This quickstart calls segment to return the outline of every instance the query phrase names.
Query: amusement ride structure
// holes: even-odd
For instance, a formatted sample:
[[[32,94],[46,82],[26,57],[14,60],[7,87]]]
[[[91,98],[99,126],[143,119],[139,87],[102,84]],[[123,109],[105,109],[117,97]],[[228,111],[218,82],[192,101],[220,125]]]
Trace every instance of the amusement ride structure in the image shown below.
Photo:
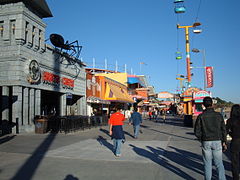
[[[181,98],[181,102],[180,102],[183,106],[184,120],[184,124],[188,126],[193,126],[197,115],[202,112],[202,102],[203,98],[207,96],[211,96],[211,93],[208,91],[206,91],[206,81],[205,83],[206,78],[205,71],[206,71],[205,58],[205,50],[204,53],[204,63],[202,68],[204,68],[204,90],[199,89],[201,88],[192,87],[192,82],[191,84],[193,73],[191,73],[192,65],[190,54],[191,50],[190,49],[190,29],[192,29],[193,33],[198,34],[202,33],[201,24],[198,20],[198,16],[201,4],[201,0],[199,0],[199,4],[195,21],[192,25],[180,25],[179,20],[180,15],[184,14],[186,12],[186,8],[184,2],[184,0],[175,0],[174,2],[175,8],[174,6],[174,11],[177,16],[177,43],[176,60],[178,61],[182,59],[182,54],[180,50],[179,49],[179,38],[178,34],[180,29],[184,29],[185,31],[185,39],[186,61],[186,75],[178,74],[177,72],[177,76],[176,79],[180,81],[181,95],[180,93]],[[200,52],[198,49],[194,48],[192,52]]]

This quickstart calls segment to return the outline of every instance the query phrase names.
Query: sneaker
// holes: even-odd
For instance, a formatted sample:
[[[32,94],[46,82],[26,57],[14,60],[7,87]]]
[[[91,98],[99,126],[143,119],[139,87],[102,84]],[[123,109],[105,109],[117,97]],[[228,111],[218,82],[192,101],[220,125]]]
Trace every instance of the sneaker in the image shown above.
[[[122,155],[120,154],[116,154],[116,157],[120,157]]]

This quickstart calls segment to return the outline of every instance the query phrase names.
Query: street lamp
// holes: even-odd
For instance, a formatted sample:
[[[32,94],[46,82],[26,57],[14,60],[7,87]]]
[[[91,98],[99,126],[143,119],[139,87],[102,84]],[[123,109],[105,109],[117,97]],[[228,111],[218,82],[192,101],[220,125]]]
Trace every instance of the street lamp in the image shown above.
[[[205,49],[200,50],[196,48],[194,48],[193,47],[192,52],[197,53],[202,52],[203,56],[203,67],[199,67],[202,68],[204,69],[204,90],[206,90],[206,71],[205,73],[206,69],[206,60],[205,53]]]
[[[176,77],[176,80],[179,80],[180,82],[181,93],[185,91],[185,84],[184,86],[185,82],[186,78],[187,79],[184,75],[180,74],[177,74],[178,77]]]

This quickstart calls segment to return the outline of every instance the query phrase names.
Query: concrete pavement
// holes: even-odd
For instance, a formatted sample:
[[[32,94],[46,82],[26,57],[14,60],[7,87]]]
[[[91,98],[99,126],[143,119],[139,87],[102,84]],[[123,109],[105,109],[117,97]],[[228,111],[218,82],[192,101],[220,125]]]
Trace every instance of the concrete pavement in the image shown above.
[[[169,116],[166,123],[149,121],[145,120],[142,127],[143,132],[138,139],[134,139],[132,126],[124,125],[126,140],[122,147],[122,157],[115,157],[112,152],[112,141],[108,134],[108,127],[104,127],[94,128],[68,134],[23,134],[15,136],[5,136],[0,139],[0,180],[14,179],[25,180],[40,180],[44,179],[49,180],[94,180],[98,179],[109,180],[115,179],[140,180],[138,179],[151,180],[168,179],[172,180],[183,179],[203,179],[203,166],[200,145],[193,134],[193,128],[183,127],[183,123],[181,119]],[[230,163],[228,152],[224,154],[224,162],[226,170],[227,179],[231,179]],[[216,173],[214,169],[214,177],[216,180]]]

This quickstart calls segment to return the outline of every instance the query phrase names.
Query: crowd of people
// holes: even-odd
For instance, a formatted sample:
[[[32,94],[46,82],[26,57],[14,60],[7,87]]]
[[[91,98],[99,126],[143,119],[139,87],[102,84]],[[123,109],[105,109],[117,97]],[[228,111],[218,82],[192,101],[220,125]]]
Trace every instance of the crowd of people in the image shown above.
[[[227,139],[227,135],[231,135],[231,140],[229,148],[230,149],[231,159],[232,172],[233,180],[239,180],[239,172],[240,164],[239,166],[240,150],[240,105],[236,104],[232,106],[229,119],[225,123],[222,113],[216,112],[213,107],[213,101],[211,97],[205,97],[203,100],[203,105],[205,106],[205,110],[198,116],[194,127],[194,131],[195,135],[201,143],[202,153],[204,168],[204,175],[206,180],[212,180],[212,161],[213,161],[217,171],[219,180],[224,180],[226,179],[224,166],[222,157],[223,153],[228,149]],[[121,109],[117,107],[117,112],[112,114],[109,120],[109,131],[111,136],[113,140],[113,151],[116,156],[119,157],[121,156],[121,144],[125,142],[125,138],[123,129],[122,125],[126,117],[121,113]],[[130,112],[128,117],[130,125],[133,125],[134,134],[134,138],[138,139],[140,128],[141,123],[142,125],[142,116],[135,107],[134,112]],[[160,110],[156,108],[148,112],[149,120],[157,120],[160,115],[165,123],[166,113],[167,113],[165,109]]]

